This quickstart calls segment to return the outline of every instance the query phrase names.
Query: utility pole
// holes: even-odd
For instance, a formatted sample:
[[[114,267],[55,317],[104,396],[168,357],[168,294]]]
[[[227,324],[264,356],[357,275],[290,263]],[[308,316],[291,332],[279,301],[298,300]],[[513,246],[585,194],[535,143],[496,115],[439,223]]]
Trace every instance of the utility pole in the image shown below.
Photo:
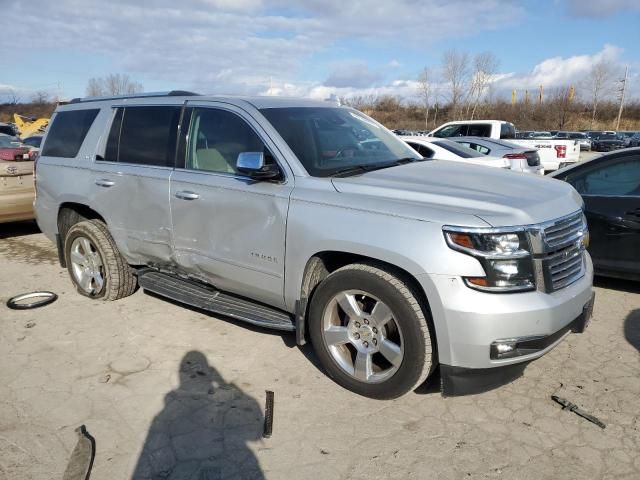
[[[616,129],[615,127],[616,133],[619,129],[620,123],[623,110],[626,86],[628,74],[628,64],[625,68],[625,73],[624,77],[621,81],[622,85],[620,91],[620,104],[617,118],[616,123]]]

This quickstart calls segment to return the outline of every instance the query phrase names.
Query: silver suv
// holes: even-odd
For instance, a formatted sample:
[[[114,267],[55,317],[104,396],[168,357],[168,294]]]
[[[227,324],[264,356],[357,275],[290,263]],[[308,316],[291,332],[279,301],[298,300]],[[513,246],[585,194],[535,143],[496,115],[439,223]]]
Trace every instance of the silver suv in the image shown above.
[[[453,395],[490,389],[520,375],[527,362],[547,353],[570,332],[582,332],[589,318],[593,301],[591,260],[585,250],[588,235],[580,197],[567,183],[494,169],[425,159],[380,124],[358,111],[327,102],[279,98],[207,97],[181,92],[118,98],[78,99],[56,109],[36,167],[37,219],[42,231],[57,244],[60,260],[80,294],[95,300],[118,300],[141,288],[202,309],[265,327],[294,332],[299,345],[310,339],[325,370],[337,383],[359,394],[380,399],[395,398],[416,388],[438,369],[443,393]]]

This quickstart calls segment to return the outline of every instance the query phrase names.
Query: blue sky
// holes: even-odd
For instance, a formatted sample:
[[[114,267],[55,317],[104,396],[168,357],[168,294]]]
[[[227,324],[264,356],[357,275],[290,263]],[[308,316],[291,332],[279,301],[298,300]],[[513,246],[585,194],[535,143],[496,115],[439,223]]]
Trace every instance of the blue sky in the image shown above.
[[[629,90],[634,97],[640,96],[640,0],[559,0],[537,1],[480,0],[387,0],[379,1],[307,0],[303,2],[288,0],[159,0],[142,2],[82,0],[28,1],[0,0],[0,23],[5,39],[14,38],[16,49],[0,51],[0,62],[11,67],[0,69],[0,101],[13,92],[27,100],[37,89],[69,98],[83,95],[89,78],[124,72],[148,90],[191,89],[205,93],[280,94],[325,97],[329,95],[396,94],[410,100],[417,96],[417,78],[423,67],[430,67],[436,84],[443,52],[450,48],[475,54],[490,51],[500,60],[495,83],[498,92],[535,87],[542,82],[547,89],[573,84],[580,89],[591,65],[604,59],[620,70],[624,64],[630,66]]]

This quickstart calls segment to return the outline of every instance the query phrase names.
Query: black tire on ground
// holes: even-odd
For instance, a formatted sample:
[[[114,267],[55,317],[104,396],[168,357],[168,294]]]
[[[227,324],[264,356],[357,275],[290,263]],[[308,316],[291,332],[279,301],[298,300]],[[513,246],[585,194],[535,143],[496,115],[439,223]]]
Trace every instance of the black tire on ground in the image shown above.
[[[432,341],[429,325],[428,312],[423,308],[407,283],[392,273],[370,264],[351,264],[334,271],[318,286],[311,301],[308,320],[310,336],[316,353],[327,374],[339,384],[348,389],[363,396],[378,399],[391,399],[399,397],[415,389],[425,381],[435,365],[433,354],[435,347],[435,337]],[[404,356],[399,368],[391,377],[379,383],[369,383],[358,380],[344,371],[333,358],[323,338],[322,317],[326,306],[337,293],[347,290],[360,290],[369,293],[387,305],[393,313],[394,320],[402,332],[404,347]]]
[[[137,279],[132,269],[121,255],[113,239],[106,226],[102,221],[94,219],[81,221],[70,227],[65,238],[64,253],[68,271],[72,281],[78,293],[93,299],[98,299],[106,301],[112,301],[129,296],[135,292],[137,285]],[[104,284],[101,290],[93,294],[86,293],[76,282],[72,269],[70,254],[73,241],[80,237],[85,237],[92,243],[99,255],[102,262]]]

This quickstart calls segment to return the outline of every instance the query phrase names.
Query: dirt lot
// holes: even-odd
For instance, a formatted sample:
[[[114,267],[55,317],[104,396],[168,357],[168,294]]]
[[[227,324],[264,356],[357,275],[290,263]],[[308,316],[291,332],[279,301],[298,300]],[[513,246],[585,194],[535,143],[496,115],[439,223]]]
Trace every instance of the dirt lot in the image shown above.
[[[291,336],[275,334],[207,316],[140,292],[115,303],[92,302],[74,293],[65,271],[57,265],[54,247],[31,224],[0,225],[0,480],[61,479],[78,437],[73,430],[83,423],[95,438],[97,451],[91,480],[130,479],[134,471],[140,478],[203,479],[250,478],[286,479],[383,478],[506,478],[513,479],[640,478],[640,285],[615,281],[598,281],[594,318],[584,335],[572,335],[546,356],[528,366],[523,377],[498,390],[469,397],[443,398],[428,385],[397,401],[380,402],[358,397],[336,385],[319,370],[310,349],[297,349]],[[11,311],[3,305],[10,295],[37,289],[53,290],[61,296],[55,304],[32,311]],[[608,424],[604,430],[562,409],[549,398],[554,393],[571,400]],[[261,439],[265,392],[268,388],[275,392],[274,436]]]

